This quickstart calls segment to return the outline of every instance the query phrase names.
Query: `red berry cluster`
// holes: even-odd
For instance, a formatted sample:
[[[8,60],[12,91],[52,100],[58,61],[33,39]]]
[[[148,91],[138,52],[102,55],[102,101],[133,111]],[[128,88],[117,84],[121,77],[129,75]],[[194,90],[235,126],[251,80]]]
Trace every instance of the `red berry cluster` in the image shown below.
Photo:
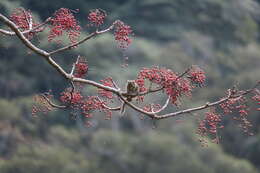
[[[140,90],[141,91],[145,91],[149,90],[145,87],[145,79],[149,80],[151,82],[156,84],[163,89],[166,93],[168,95],[171,97],[171,101],[173,104],[177,104],[177,102],[178,98],[182,96],[182,95],[191,96],[191,92],[193,87],[188,79],[189,78],[182,77],[178,77],[176,73],[169,69],[156,67],[151,67],[153,68],[143,68],[139,73],[138,77],[136,81],[139,86]]]
[[[88,71],[88,66],[87,61],[83,60],[85,59],[81,59],[77,61],[75,65],[75,71],[74,76],[80,78],[84,77],[87,73]]]
[[[50,29],[50,33],[48,37],[48,40],[51,41],[55,38],[61,36],[62,36],[64,31],[67,32],[69,38],[72,43],[76,42],[78,39],[80,35],[80,31],[81,27],[78,24],[78,23],[70,9],[65,8],[61,8],[55,12],[54,17],[50,19],[51,24]]]
[[[30,11],[27,11],[21,8],[15,9],[10,16],[10,18],[18,27],[21,31],[24,31],[29,29],[29,23],[30,21],[28,20],[32,20],[32,16]]]
[[[112,115],[112,112],[106,108],[108,107],[104,106],[107,104],[106,102],[101,100],[98,96],[91,96],[85,97],[79,92],[71,92],[70,89],[66,89],[65,91],[61,93],[61,97],[60,98],[61,102],[65,104],[70,106],[72,108],[76,108],[87,118],[91,118],[92,116],[92,112],[95,111],[101,111],[105,113],[106,115],[106,119],[110,119]]]
[[[238,103],[242,103],[243,101],[242,97],[237,98],[229,99],[228,100],[221,104],[220,105],[221,108],[224,113],[227,114],[231,113],[239,107],[236,106],[240,104]]]
[[[26,10],[22,8],[18,8],[14,10],[10,16],[10,18],[16,25],[21,31],[25,31],[31,29],[39,24],[36,24],[32,16],[32,13],[30,11],[26,11]],[[25,34],[28,39],[32,39],[34,35],[38,32],[42,31],[42,29],[40,28],[32,32]]]
[[[248,112],[249,110],[247,104],[247,100],[246,98],[242,96],[238,97],[233,97],[232,99],[232,95],[231,96],[231,98],[220,104],[220,111],[221,111],[225,114],[233,114],[232,119],[238,121],[240,129],[241,127],[243,131],[243,132],[249,135],[251,135],[254,133],[249,132],[249,129],[252,125],[250,121],[248,119]],[[214,137],[213,142],[219,142],[219,139],[217,135],[217,128],[221,128],[225,127],[219,124],[221,123],[223,117],[218,114],[216,114],[215,110],[208,112],[205,114],[205,118],[201,121],[200,121],[197,133],[203,137],[204,137],[208,134],[209,134]],[[239,91],[233,90],[234,91],[228,91],[232,93],[228,93],[230,94],[237,94],[246,92],[244,91]],[[257,95],[252,98],[259,101],[260,99],[259,95]],[[203,142],[205,141],[201,140],[199,141]]]
[[[97,27],[103,24],[104,22],[104,20],[107,15],[105,11],[100,9],[96,9],[94,10],[93,10],[89,13],[88,18],[88,19],[93,25]]]
[[[220,105],[220,106],[225,114],[230,113],[236,113],[237,115],[238,116],[234,116],[233,119],[239,121],[240,123],[240,125],[247,134],[249,127],[251,127],[251,123],[249,122],[247,118],[248,112],[249,110],[247,105],[246,104],[247,101],[246,98],[241,96],[242,97],[228,99],[227,101],[221,104]]]
[[[101,100],[96,96],[90,96],[85,100],[84,100],[82,105],[81,107],[83,116],[84,114],[86,118],[91,118],[92,116],[91,112],[95,111],[97,110],[105,113],[106,115],[106,119],[111,119],[112,113],[112,112],[105,107],[106,103],[106,102]]]
[[[189,77],[191,81],[195,84],[199,86],[201,86],[205,83],[206,75],[205,77],[205,72],[198,67],[193,67],[189,72],[189,74],[188,79]]]
[[[98,91],[99,95],[108,99],[113,99],[114,97],[112,92],[106,90],[100,89],[98,89]],[[111,77],[107,77],[109,78],[105,78],[104,80],[101,80],[101,83],[106,86],[111,87],[113,87],[113,82]]]
[[[69,104],[73,106],[81,104],[82,102],[83,97],[80,92],[73,92],[69,91],[72,89],[66,89],[65,91],[61,93],[61,95],[60,99],[62,103]]]
[[[220,125],[221,120],[221,116],[214,111],[216,110],[212,110],[210,111],[205,113],[205,118],[201,121],[200,122],[197,130],[197,134],[198,134],[203,137],[206,137],[208,133],[213,136],[213,140],[212,141],[217,143],[219,142],[219,138],[217,133],[217,129],[219,128],[223,128],[225,126]],[[200,140],[201,142],[204,140]]]
[[[129,26],[125,24],[121,21],[117,21],[115,24],[115,29],[114,33],[115,39],[118,43],[120,48],[126,49],[124,48],[126,48],[130,45],[132,41],[130,37],[129,36],[134,33],[131,32],[133,32],[130,26]]]

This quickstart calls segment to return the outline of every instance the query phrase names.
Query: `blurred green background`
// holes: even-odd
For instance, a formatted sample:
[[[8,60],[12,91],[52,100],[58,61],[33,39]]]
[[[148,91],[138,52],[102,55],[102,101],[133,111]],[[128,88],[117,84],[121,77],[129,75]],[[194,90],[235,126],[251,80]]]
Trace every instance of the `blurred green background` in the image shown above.
[[[244,135],[241,129],[232,121],[227,118],[224,122],[225,128],[220,131],[221,141],[218,145],[210,143],[208,147],[201,147],[195,132],[197,123],[195,116],[199,117],[203,116],[203,112],[191,115],[154,122],[149,119],[140,120],[140,115],[128,109],[124,118],[116,114],[111,120],[107,121],[102,113],[97,112],[92,120],[93,126],[89,128],[85,127],[84,122],[79,116],[74,121],[70,116],[70,111],[55,111],[46,115],[31,116],[31,110],[34,95],[51,89],[54,93],[58,93],[68,86],[59,74],[37,55],[31,53],[17,38],[0,35],[0,173],[79,173],[83,172],[144,173],[167,172],[202,173],[251,173],[260,172],[260,119],[259,112],[254,111],[255,104],[250,112],[250,119],[253,124],[252,132],[256,135],[250,136]],[[138,69],[154,65],[165,66],[179,72],[192,65],[196,64],[206,71],[208,77],[206,87],[201,89],[196,89],[192,100],[183,104],[184,108],[193,106],[222,97],[226,89],[236,84],[242,88],[250,88],[260,77],[260,0],[254,0],[108,0],[104,1],[98,0],[0,0],[0,12],[8,16],[16,7],[23,7],[31,10],[39,20],[43,20],[62,7],[81,10],[76,15],[83,27],[83,36],[89,32],[86,18],[90,9],[101,8],[106,10],[109,15],[105,25],[109,25],[113,20],[120,19],[131,26],[135,34],[133,43],[126,52],[119,51],[111,33],[97,37],[73,50],[59,55],[54,58],[68,70],[78,55],[87,57],[90,68],[88,78],[97,81],[111,75],[122,87],[127,79],[135,79]],[[43,33],[33,42],[45,49],[50,50],[58,45],[48,43],[47,34]],[[124,56],[129,56],[129,68],[120,67],[124,62]],[[166,99],[155,95],[155,101],[159,103]],[[93,92],[93,88],[86,87],[86,91]],[[175,111],[173,107],[167,111]]]

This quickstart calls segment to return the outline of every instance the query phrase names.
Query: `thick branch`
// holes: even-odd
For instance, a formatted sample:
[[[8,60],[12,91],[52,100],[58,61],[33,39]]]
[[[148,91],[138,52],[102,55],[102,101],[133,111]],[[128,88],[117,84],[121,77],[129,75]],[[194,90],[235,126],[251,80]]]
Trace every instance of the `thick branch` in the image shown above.
[[[158,119],[156,120],[163,119],[164,119],[177,116],[180,115],[197,111],[209,108],[220,104],[225,102],[230,99],[238,98],[242,96],[246,95],[254,91],[254,89],[258,87],[260,85],[260,81],[258,81],[256,85],[254,87],[239,94],[233,94],[231,90],[229,88],[228,92],[228,96],[218,100],[219,101],[212,102],[208,102],[205,104],[204,105],[192,108],[185,109],[180,111],[177,111],[172,113],[160,115],[157,114],[157,112],[147,112],[133,104],[125,99],[123,95],[119,95],[120,98],[129,106],[135,110],[148,116],[153,119]]]
[[[4,16],[0,13],[0,20],[2,21],[9,27],[13,30],[18,37],[25,45],[36,53],[42,56],[47,57],[49,56],[49,53],[39,48],[34,45],[25,37],[21,31],[19,31],[18,27],[11,21],[6,17]]]
[[[26,46],[34,52],[44,57],[50,65],[51,65],[65,78],[75,82],[79,82],[91,85],[99,88],[113,92],[113,93],[118,94],[118,90],[115,89],[110,87],[105,86],[101,84],[97,83],[93,81],[88,80],[79,78],[73,78],[73,75],[68,74],[64,69],[51,58],[50,53],[47,52],[37,47],[30,42],[22,33],[15,24],[6,17],[0,13],[0,20],[2,21],[14,31],[18,37],[25,45]],[[109,27],[110,29],[113,27]],[[100,31],[100,33],[104,33],[102,32]],[[108,30],[103,30],[106,31]]]

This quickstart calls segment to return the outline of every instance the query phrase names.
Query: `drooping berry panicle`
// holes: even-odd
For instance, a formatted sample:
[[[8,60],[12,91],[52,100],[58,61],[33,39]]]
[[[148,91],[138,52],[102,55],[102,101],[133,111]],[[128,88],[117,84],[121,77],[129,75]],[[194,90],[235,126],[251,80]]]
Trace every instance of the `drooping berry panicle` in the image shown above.
[[[106,102],[101,100],[98,96],[90,96],[86,98],[83,102],[82,107],[81,105],[82,113],[86,118],[90,118],[92,117],[92,113],[93,111],[97,111],[104,112],[106,115],[106,119],[111,119],[112,113],[105,105],[106,105]]]
[[[196,66],[193,66],[189,72],[188,74],[190,75],[187,77],[191,79],[189,80],[191,80],[193,84],[200,86],[201,86],[205,83],[206,75],[205,77],[205,72],[203,70]]]
[[[80,78],[84,77],[87,73],[88,71],[88,64],[86,60],[82,58],[79,58],[75,64],[75,69],[74,76]]]
[[[76,106],[81,104],[82,102],[83,97],[80,92],[72,91],[71,92],[71,88],[70,88],[68,89],[67,89],[61,93],[60,99],[62,103],[71,105],[72,106]]]
[[[98,89],[98,94],[103,97],[109,99],[113,99],[114,97],[112,92],[102,89]],[[104,86],[113,87],[113,81],[111,77],[107,77],[109,78],[106,78],[102,80],[101,81],[101,82]]]
[[[119,20],[117,21],[116,21],[114,25],[115,29],[114,33],[115,39],[118,43],[119,47],[125,49],[130,45],[132,41],[130,37],[130,35],[133,35],[133,32],[130,26],[127,25],[123,22]]]
[[[37,26],[39,24],[35,22],[35,20],[32,15],[31,11],[23,9],[24,8],[17,8],[11,13],[10,18],[16,25],[19,29],[19,30],[24,31],[29,30]],[[24,35],[29,39],[32,39],[34,35],[38,32],[40,32],[44,29],[41,28],[37,28],[39,29],[30,32]]]
[[[206,137],[209,133],[212,138],[212,142],[218,143],[219,142],[219,138],[218,133],[217,134],[219,128],[223,128],[224,126],[220,124],[221,122],[221,118],[222,118],[219,114],[218,115],[214,109],[211,109],[211,110],[205,113],[205,115],[204,119],[199,122],[199,125],[197,130],[197,134],[201,136],[202,137]],[[202,138],[200,141],[203,142]]]
[[[103,24],[105,19],[107,15],[105,11],[100,9],[93,9],[95,10],[91,10],[88,16],[88,19],[91,23],[91,25],[95,25],[93,26],[98,27]]]
[[[48,38],[49,41],[51,41],[57,37],[58,37],[62,36],[64,32],[66,32],[70,41],[73,43],[77,41],[80,35],[80,32],[81,28],[79,25],[72,12],[72,10],[65,8],[60,8],[60,9],[56,11],[50,21],[51,22],[50,31]]]
[[[153,68],[143,68],[139,73],[138,77],[136,81],[139,86],[140,90],[140,92],[144,91],[148,91],[148,89],[145,85],[145,80],[147,80],[158,85],[163,90],[164,90],[167,95],[169,95],[173,104],[177,104],[177,102],[178,98],[182,96],[182,95],[191,96],[191,92],[193,87],[191,84],[190,80],[188,80],[188,78],[183,77],[179,77],[176,73],[169,69],[156,67],[151,67]]]
[[[30,23],[32,20],[32,15],[30,11],[26,11],[26,10],[22,8],[18,8],[16,9],[11,13],[10,18],[18,27],[21,31],[24,31],[29,29],[30,27]]]

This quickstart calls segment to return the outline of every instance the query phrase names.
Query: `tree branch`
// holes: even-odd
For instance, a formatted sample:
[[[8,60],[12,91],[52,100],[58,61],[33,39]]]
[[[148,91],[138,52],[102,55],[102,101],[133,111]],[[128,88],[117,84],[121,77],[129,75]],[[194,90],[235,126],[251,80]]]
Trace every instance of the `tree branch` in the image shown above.
[[[0,13],[0,20],[2,21],[9,27],[14,31],[17,36],[25,45],[36,53],[42,56],[47,57],[49,56],[49,53],[39,48],[34,45],[25,37],[21,31],[19,31],[18,27],[11,21],[6,17],[4,16]]]
[[[72,69],[72,74],[67,73],[64,69],[51,58],[51,55],[56,53],[70,49],[83,43],[96,35],[104,33],[109,31],[114,28],[114,23],[108,28],[104,30],[100,31],[96,31],[86,37],[82,40],[78,42],[53,51],[49,53],[49,52],[43,50],[37,47],[33,44],[24,36],[24,32],[22,32],[19,29],[13,22],[6,17],[0,13],[0,20],[4,22],[10,29],[14,31],[15,35],[23,42],[23,44],[37,54],[40,55],[64,77],[70,81],[73,87],[73,82],[77,82],[90,85],[108,91],[112,92],[118,96],[122,101],[133,109],[148,116],[153,119],[163,119],[177,116],[182,114],[189,113],[208,108],[226,102],[227,100],[241,97],[250,93],[257,87],[260,85],[260,81],[258,81],[256,85],[252,88],[248,90],[244,91],[236,91],[229,89],[228,92],[228,96],[218,100],[214,102],[209,103],[209,102],[201,106],[196,107],[161,115],[158,115],[161,111],[165,109],[169,103],[170,98],[168,98],[165,104],[162,108],[155,112],[149,112],[145,111],[141,108],[138,107],[126,99],[126,97],[122,91],[121,91],[114,82],[113,84],[115,88],[104,85],[90,80],[74,77],[73,74],[74,69]],[[138,96],[141,96],[152,92],[156,92],[164,89],[164,87],[160,87],[153,90],[149,89],[147,92],[139,93]],[[44,95],[42,95],[51,106],[58,108],[66,108],[63,106],[57,105],[53,103]],[[190,68],[189,68],[178,76],[177,80],[182,77],[189,72]],[[120,110],[120,107],[111,108],[105,105],[104,105],[106,109],[113,110]],[[9,31],[2,31],[5,33],[9,33]],[[29,32],[31,31],[24,31]]]
[[[201,110],[218,105],[227,101],[227,100],[237,98],[250,93],[254,91],[254,89],[258,87],[260,85],[260,81],[258,81],[256,85],[252,88],[247,90],[246,91],[239,94],[233,94],[231,90],[229,88],[228,92],[228,96],[218,100],[214,102],[208,102],[205,104],[204,105],[192,108],[185,109],[180,111],[178,111],[171,113],[160,115],[157,114],[157,112],[148,112],[138,107],[130,102],[127,101],[122,94],[118,96],[126,103],[126,104],[135,110],[148,116],[153,119],[158,119],[156,120],[163,119],[164,119],[188,113],[190,113]]]
[[[60,48],[50,52],[49,54],[51,55],[64,51],[71,49],[78,46],[79,45],[83,43],[97,35],[102,34],[109,31],[113,29],[114,25],[113,23],[111,26],[106,29],[101,31],[97,31],[93,32],[87,36],[83,39],[75,43],[73,43],[64,47]]]
[[[68,106],[63,105],[59,105],[55,104],[52,102],[51,101],[46,95],[42,94],[39,96],[41,96],[46,100],[49,105],[55,108],[62,109],[66,108]]]
[[[28,30],[20,32],[23,34],[26,34],[32,32],[39,32],[37,31],[36,30],[42,27],[47,24],[50,20],[50,18],[47,19],[42,23]],[[5,35],[13,36],[17,34],[16,33],[11,31],[3,30],[5,29],[0,29],[0,33],[4,34]]]

